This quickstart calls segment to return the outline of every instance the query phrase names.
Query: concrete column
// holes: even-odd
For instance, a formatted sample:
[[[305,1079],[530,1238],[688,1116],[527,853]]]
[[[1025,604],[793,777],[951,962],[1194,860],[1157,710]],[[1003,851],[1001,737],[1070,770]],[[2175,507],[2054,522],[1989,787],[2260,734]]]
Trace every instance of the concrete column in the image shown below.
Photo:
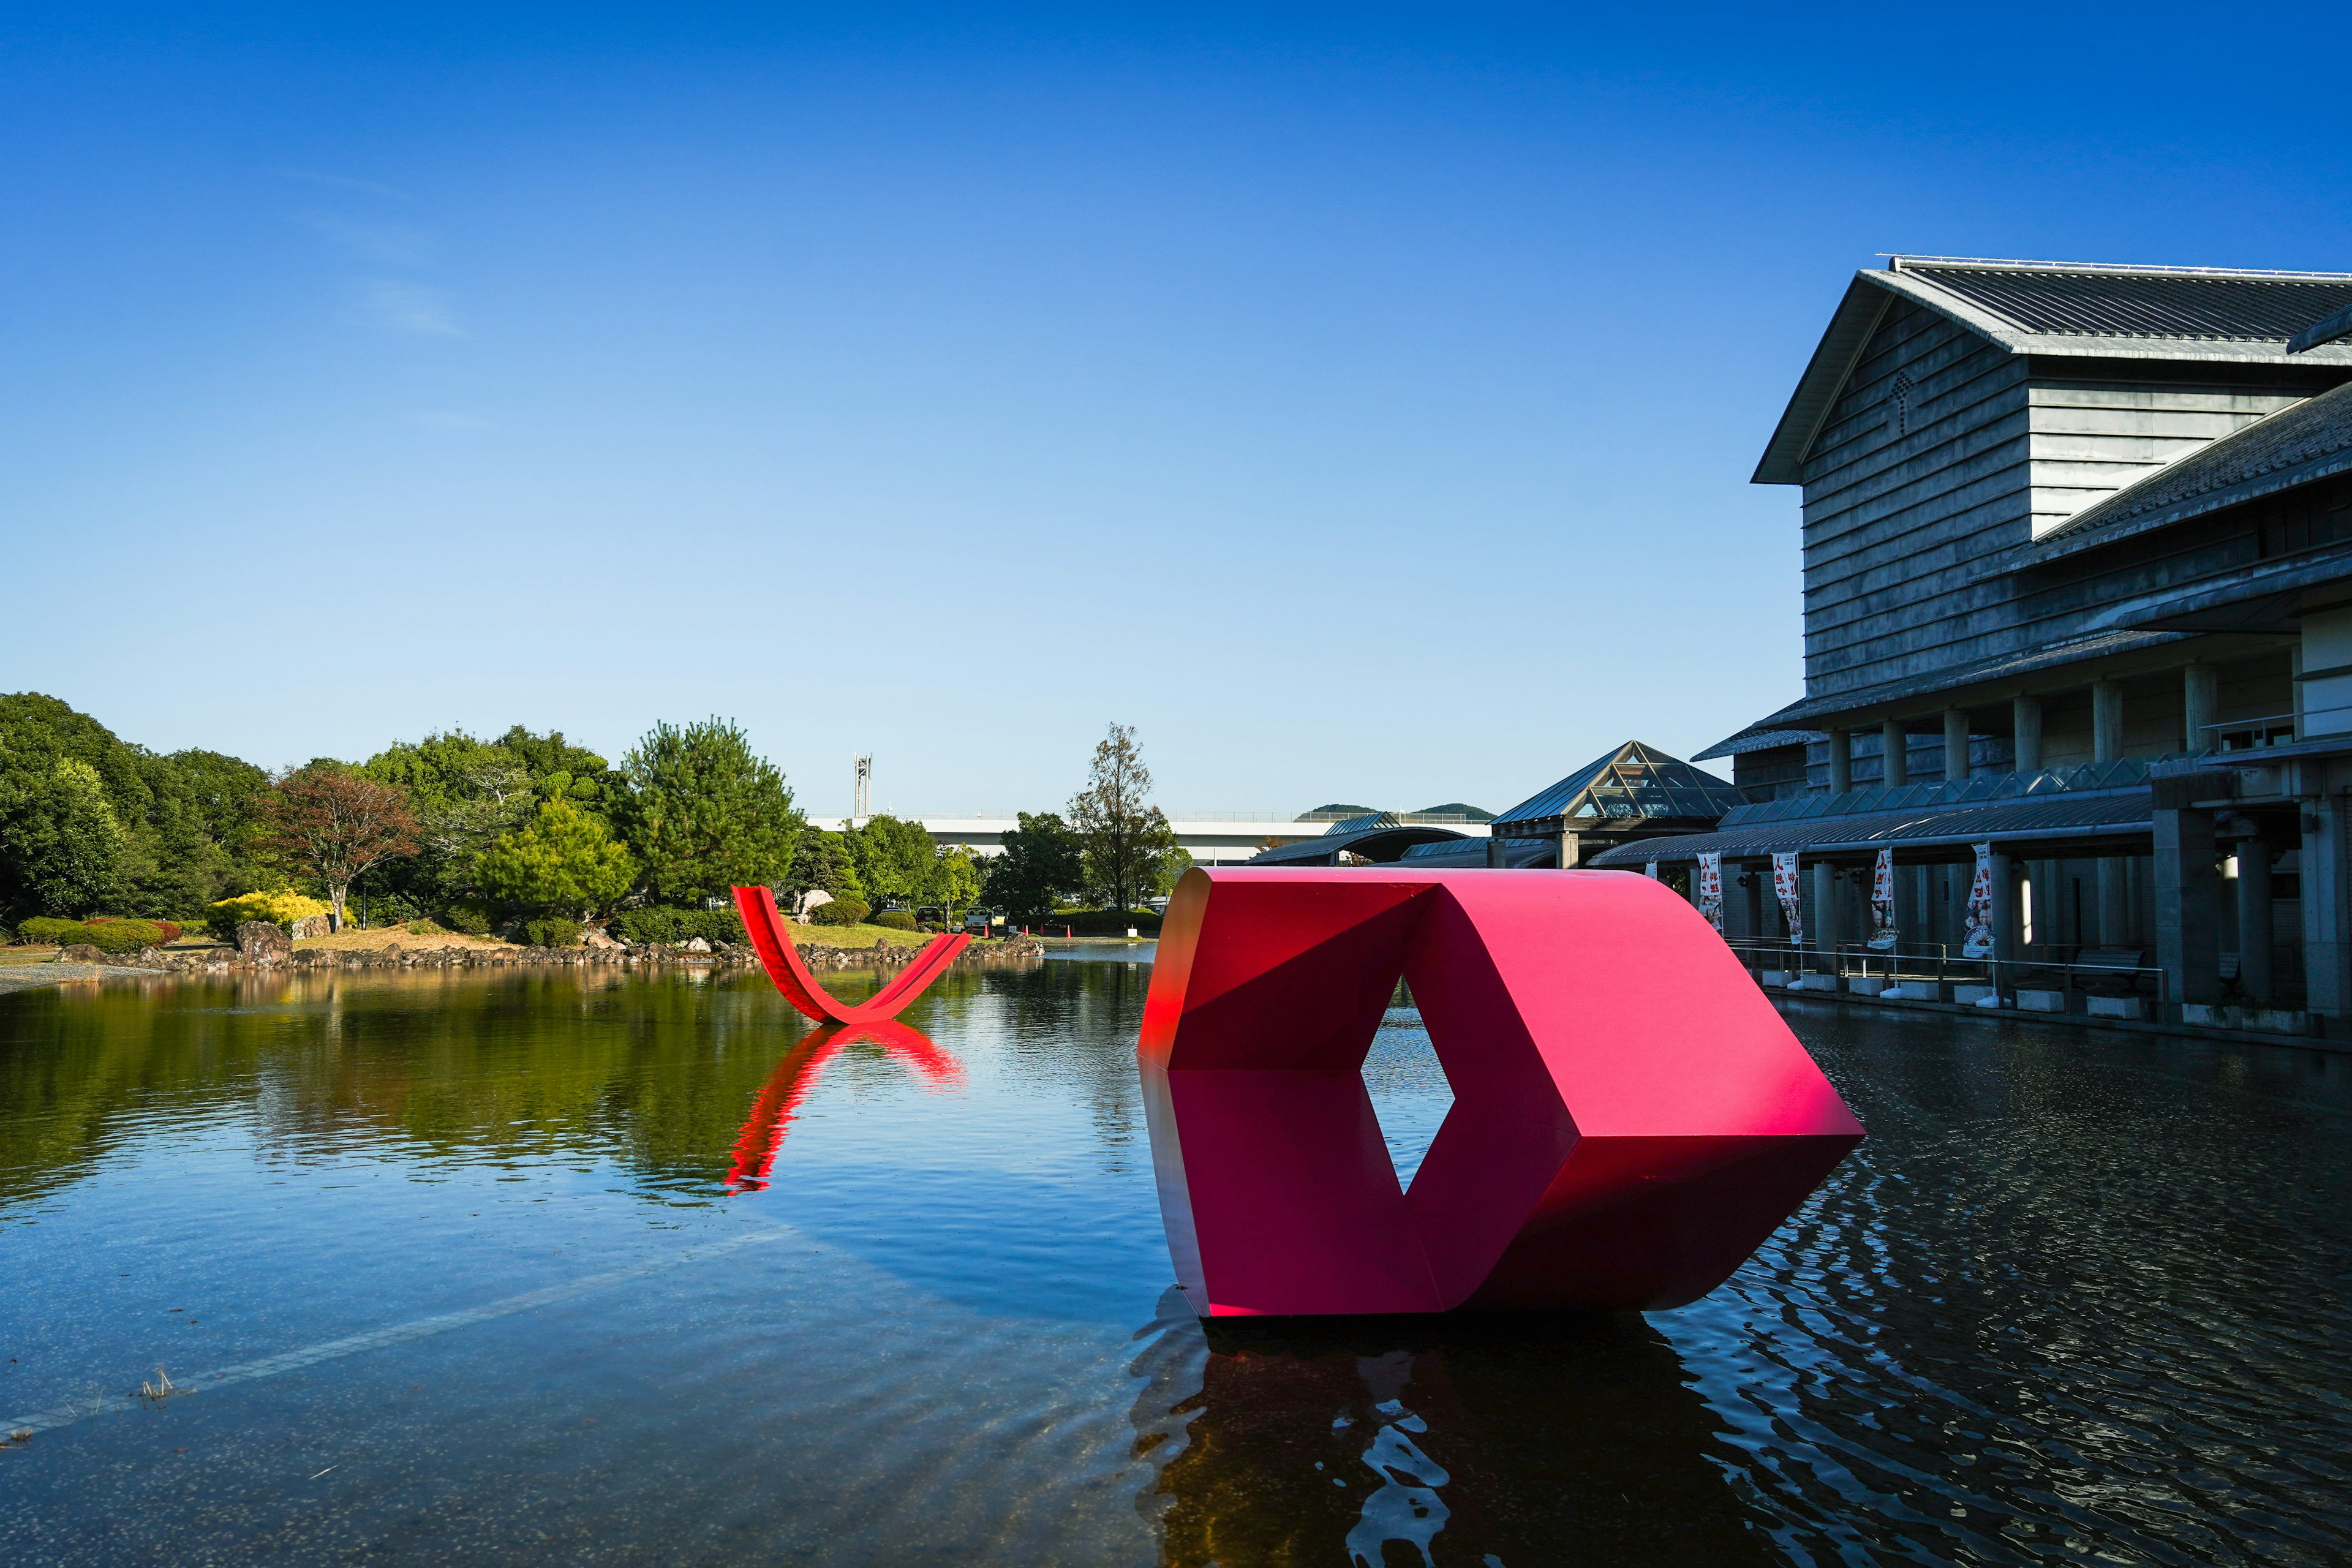
[[[2021,890],[2017,872],[2017,864],[2009,855],[1996,848],[1990,857],[1993,909],[1994,961],[2003,964],[2012,964],[2018,960],[2021,941]],[[2002,981],[2008,983],[2011,976],[2004,970]]]
[[[1942,716],[1944,738],[1945,778],[1947,783],[1964,780],[1969,776],[1970,721],[1969,714],[1962,710],[1946,710]]]
[[[2308,1009],[2334,1020],[2352,1017],[2352,879],[2347,877],[2347,844],[2352,837],[2352,813],[2347,813],[2346,797],[2340,795],[2309,798],[2303,803],[2303,830],[2300,847],[2299,875]]]
[[[2259,838],[2242,839],[2237,847],[2236,910],[2239,935],[2241,991],[2250,999],[2268,1003],[2274,1000],[2272,944],[2273,936],[2272,871],[2272,857],[2268,845]]]
[[[2153,819],[2158,963],[2165,972],[2168,1003],[2213,1003],[2219,999],[2218,877],[2214,868],[2215,841],[2212,812],[2163,804],[2160,797]]]
[[[1559,835],[1558,845],[1559,868],[1562,869],[1575,868],[1579,863],[1580,853],[1580,837],[1576,832],[1564,830]]]
[[[2212,665],[2193,662],[2183,668],[2184,752],[2199,755],[2211,749],[2219,737],[2210,727],[2216,721],[2218,706],[2218,671]]]
[[[2125,740],[2123,688],[2114,680],[2101,680],[2092,685],[2095,763],[2113,762],[2124,754]]]
[[[1506,866],[1505,850],[1506,841],[1498,836],[1490,835],[1486,845],[1485,864],[1489,868],[1502,868]]]
[[[1828,732],[1829,792],[1833,796],[1852,790],[1852,759],[1851,732],[1843,730],[1832,730]]]
[[[1769,862],[1746,862],[1740,868],[1741,875],[1753,879],[1739,889],[1742,907],[1746,914],[1746,932],[1752,939],[1764,939],[1769,930],[1765,923],[1765,910],[1768,904],[1778,904],[1769,895]]]
[[[1888,720],[1882,726],[1885,783],[1889,788],[1907,784],[1907,733],[1901,721]]]
[[[2063,940],[2057,862],[2037,859],[2026,863],[2025,869],[2034,945],[2046,948]]]
[[[2019,696],[2013,700],[2013,769],[2019,773],[2032,773],[2042,771],[2042,706],[2039,697]]]
[[[1943,894],[1937,940],[1948,948],[1948,956],[1957,957],[1966,934],[1968,901],[1974,865],[1970,862],[1935,866],[1932,873],[1941,879]]]
[[[1812,867],[1814,898],[1811,922],[1806,932],[1807,945],[1826,954],[1833,954],[1843,934],[1840,929],[1838,890],[1835,868],[1824,860]]]
[[[2107,947],[2127,946],[2130,922],[2128,869],[2126,861],[2110,854],[2096,860],[2096,887],[2094,930],[2095,944]]]

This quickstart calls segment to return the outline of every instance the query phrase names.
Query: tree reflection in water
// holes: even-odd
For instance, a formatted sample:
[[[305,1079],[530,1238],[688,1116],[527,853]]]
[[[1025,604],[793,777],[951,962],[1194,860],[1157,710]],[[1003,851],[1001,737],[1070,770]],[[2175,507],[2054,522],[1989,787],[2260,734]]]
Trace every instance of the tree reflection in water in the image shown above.
[[[1157,1484],[1139,1502],[1162,1531],[1163,1562],[1186,1567],[1206,1563],[1500,1564],[1509,1568],[1671,1559],[1733,1563],[1771,1561],[1768,1542],[1730,1477],[1739,1458],[1670,1344],[1638,1316],[1544,1315],[1201,1323],[1171,1289],[1129,1370],[1147,1383],[1131,1413],[1139,1458],[1160,1459]]]
[[[853,1026],[829,1025],[813,1031],[786,1054],[764,1084],[735,1141],[726,1186],[730,1193],[765,1190],[773,1162],[792,1122],[823,1068],[841,1048],[855,1042],[871,1041],[891,1058],[909,1067],[933,1089],[950,1089],[962,1082],[961,1062],[911,1026],[893,1020]]]

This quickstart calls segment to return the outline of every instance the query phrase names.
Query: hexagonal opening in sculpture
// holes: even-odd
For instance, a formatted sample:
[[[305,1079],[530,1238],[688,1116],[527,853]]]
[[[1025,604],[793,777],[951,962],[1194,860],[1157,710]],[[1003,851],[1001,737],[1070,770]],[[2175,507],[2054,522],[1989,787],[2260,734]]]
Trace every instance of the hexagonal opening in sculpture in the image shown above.
[[[1368,1050],[1361,1074],[1401,1187],[1409,1188],[1455,1098],[1420,1013],[1402,984]]]

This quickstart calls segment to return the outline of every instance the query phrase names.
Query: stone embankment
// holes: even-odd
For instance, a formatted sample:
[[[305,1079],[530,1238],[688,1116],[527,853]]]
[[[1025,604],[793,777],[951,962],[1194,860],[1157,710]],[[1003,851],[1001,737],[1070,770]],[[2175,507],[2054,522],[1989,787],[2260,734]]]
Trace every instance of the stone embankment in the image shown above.
[[[152,972],[207,973],[258,969],[305,971],[393,968],[468,968],[559,966],[656,967],[679,965],[737,968],[757,965],[757,955],[747,944],[706,944],[699,939],[683,945],[619,943],[558,949],[509,946],[452,945],[359,949],[295,948],[278,927],[256,921],[238,930],[238,947],[173,951],[147,948],[120,963],[124,967]],[[870,948],[847,949],[801,943],[797,950],[813,971],[904,966],[922,950],[919,945],[877,943]],[[968,948],[958,963],[989,963],[1039,958],[1043,943],[1024,938]]]

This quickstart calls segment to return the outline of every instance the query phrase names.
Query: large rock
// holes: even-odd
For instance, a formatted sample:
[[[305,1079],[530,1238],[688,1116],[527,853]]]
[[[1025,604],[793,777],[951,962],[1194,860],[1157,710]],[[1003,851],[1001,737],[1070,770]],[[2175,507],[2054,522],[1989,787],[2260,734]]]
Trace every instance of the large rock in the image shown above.
[[[290,963],[292,952],[291,939],[285,931],[272,921],[248,921],[237,925],[236,932],[236,944],[247,962],[263,965]]]
[[[291,934],[294,938],[315,938],[333,934],[331,916],[325,912],[299,919],[292,922]]]
[[[108,956],[95,945],[88,943],[72,943],[62,947],[58,955],[58,962],[94,964],[104,964],[110,963]]]
[[[684,951],[696,953],[706,953],[711,951],[710,943],[699,935],[688,940],[684,945]]]

